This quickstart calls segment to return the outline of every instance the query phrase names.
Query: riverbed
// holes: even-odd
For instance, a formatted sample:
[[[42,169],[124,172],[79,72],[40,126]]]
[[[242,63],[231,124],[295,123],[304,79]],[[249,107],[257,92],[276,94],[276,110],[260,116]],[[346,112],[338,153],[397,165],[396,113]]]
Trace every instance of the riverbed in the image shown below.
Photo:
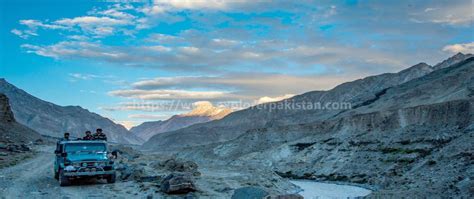
[[[341,185],[329,183],[318,182],[306,180],[294,180],[290,182],[300,187],[300,188],[304,190],[298,193],[306,199],[323,199],[346,198],[353,198],[357,197],[366,196],[371,193],[371,190],[355,186],[347,185]]]

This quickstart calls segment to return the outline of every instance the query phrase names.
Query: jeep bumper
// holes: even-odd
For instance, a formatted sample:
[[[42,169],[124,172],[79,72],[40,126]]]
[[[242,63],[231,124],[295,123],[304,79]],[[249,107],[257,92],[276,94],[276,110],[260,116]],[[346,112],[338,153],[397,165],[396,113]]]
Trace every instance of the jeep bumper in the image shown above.
[[[84,171],[72,171],[68,172],[64,172],[64,176],[72,177],[79,176],[97,176],[108,175],[115,174],[115,171],[92,171],[88,172]]]

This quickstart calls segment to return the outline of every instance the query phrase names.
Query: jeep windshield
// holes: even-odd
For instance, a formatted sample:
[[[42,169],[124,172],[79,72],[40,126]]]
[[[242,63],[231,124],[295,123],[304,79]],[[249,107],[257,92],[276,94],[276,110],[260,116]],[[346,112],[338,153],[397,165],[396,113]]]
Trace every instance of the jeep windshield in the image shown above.
[[[106,151],[106,147],[105,144],[101,143],[69,143],[65,145],[65,152],[68,153],[95,153],[104,152]]]

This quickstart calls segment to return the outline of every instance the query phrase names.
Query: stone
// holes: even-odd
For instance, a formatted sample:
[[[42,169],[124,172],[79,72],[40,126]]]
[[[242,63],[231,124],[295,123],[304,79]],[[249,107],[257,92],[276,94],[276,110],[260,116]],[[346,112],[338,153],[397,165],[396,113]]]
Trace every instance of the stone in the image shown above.
[[[198,170],[198,166],[195,162],[191,161],[186,161],[178,159],[171,158],[163,161],[159,161],[151,163],[150,166],[155,169],[162,169],[173,172],[183,172],[192,173],[193,176],[200,176],[201,174]]]
[[[193,192],[197,190],[195,183],[191,175],[187,173],[172,173],[168,175],[161,181],[161,185],[160,187],[162,192],[169,194],[185,194],[191,192]]]
[[[268,196],[264,199],[304,199],[304,197],[298,194],[284,194],[282,195],[274,195]]]
[[[235,190],[233,196],[232,194],[232,199],[261,199],[265,198],[268,194],[268,192],[258,187],[254,187],[250,186],[249,187],[245,187],[241,188]]]

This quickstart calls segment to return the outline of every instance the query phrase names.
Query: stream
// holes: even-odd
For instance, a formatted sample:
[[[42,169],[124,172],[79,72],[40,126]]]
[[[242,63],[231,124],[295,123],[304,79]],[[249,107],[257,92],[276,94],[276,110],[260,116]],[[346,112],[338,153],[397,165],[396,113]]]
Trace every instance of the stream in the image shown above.
[[[318,182],[306,180],[293,180],[289,181],[304,190],[298,193],[306,199],[326,199],[353,198],[358,197],[365,196],[371,193],[371,190],[363,188],[357,186],[345,185],[341,185],[329,183]]]

